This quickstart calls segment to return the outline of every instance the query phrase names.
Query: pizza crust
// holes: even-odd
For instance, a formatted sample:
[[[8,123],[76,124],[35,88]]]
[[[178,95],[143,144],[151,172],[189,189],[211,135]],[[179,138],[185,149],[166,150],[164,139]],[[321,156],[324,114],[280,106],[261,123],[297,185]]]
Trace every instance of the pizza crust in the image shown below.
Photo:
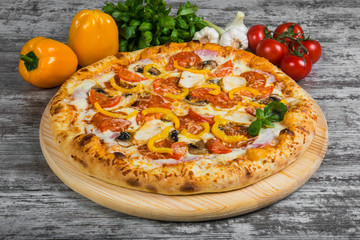
[[[66,156],[72,164],[87,174],[112,184],[123,187],[143,191],[171,195],[185,195],[209,192],[221,192],[239,189],[252,184],[279,171],[289,165],[307,149],[314,135],[317,116],[313,106],[304,90],[279,69],[265,59],[243,50],[236,50],[230,47],[223,47],[213,44],[202,44],[194,42],[177,44],[172,43],[161,46],[154,47],[130,53],[117,53],[87,67],[81,69],[65,82],[50,103],[50,122],[53,135]],[[121,66],[126,66],[140,59],[151,58],[160,53],[165,53],[169,55],[182,51],[192,51],[197,49],[206,49],[218,51],[221,56],[234,55],[235,59],[241,61],[250,67],[274,75],[277,81],[284,84],[283,93],[297,100],[286,112],[283,123],[287,127],[280,132],[278,144],[259,148],[248,149],[244,156],[234,160],[209,165],[209,160],[205,159],[174,164],[165,164],[150,168],[135,163],[133,159],[129,159],[119,152],[109,153],[106,144],[93,134],[84,134],[74,123],[78,115],[75,108],[67,104],[65,100],[78,82],[93,78]]]

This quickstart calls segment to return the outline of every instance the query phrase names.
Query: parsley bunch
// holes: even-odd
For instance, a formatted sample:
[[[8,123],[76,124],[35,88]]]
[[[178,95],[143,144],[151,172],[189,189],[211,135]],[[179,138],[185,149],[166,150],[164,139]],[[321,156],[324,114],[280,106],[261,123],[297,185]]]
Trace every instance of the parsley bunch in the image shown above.
[[[171,5],[168,9],[165,0],[126,0],[125,3],[119,1],[117,5],[109,2],[105,2],[106,5],[102,8],[104,12],[112,16],[116,22],[119,30],[119,51],[133,51],[147,47],[160,45],[171,42],[178,42],[178,43],[190,41],[193,37],[195,32],[198,31],[207,26],[203,19],[195,14],[197,7],[196,5],[192,5],[188,2],[180,6],[175,17],[168,16],[171,10]]]
[[[263,110],[259,108],[256,109],[256,114],[257,120],[251,123],[251,124],[248,129],[249,136],[250,135],[254,137],[258,135],[262,127],[271,128],[275,127],[274,126],[273,122],[277,122],[282,121],[287,110],[287,106],[283,103],[274,101],[276,102],[272,102],[265,106],[264,110]]]

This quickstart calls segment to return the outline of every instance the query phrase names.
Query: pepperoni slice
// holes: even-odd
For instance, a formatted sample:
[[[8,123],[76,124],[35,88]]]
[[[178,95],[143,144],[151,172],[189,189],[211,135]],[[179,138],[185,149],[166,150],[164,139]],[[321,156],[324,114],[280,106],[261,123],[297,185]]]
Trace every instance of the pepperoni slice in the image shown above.
[[[161,78],[156,79],[153,83],[153,87],[154,91],[160,95],[164,96],[167,93],[177,94],[180,92],[181,88],[178,86],[179,78],[175,77],[170,77],[165,79]]]
[[[232,150],[224,145],[222,141],[216,138],[215,138],[208,140],[206,144],[207,149],[212,153],[219,154],[224,154],[232,152]]]
[[[228,61],[224,63],[217,67],[217,68],[213,74],[208,74],[211,75],[213,77],[224,77],[229,75],[232,74],[233,70],[233,64],[231,60],[228,60]]]
[[[203,131],[203,127],[195,120],[190,116],[188,115],[184,116],[179,116],[180,124],[179,131],[181,131],[184,129],[185,129],[190,133],[196,135]]]
[[[144,146],[139,146],[138,149],[139,153],[144,156],[153,160],[161,159],[165,159],[170,158],[171,155],[166,153],[161,153],[153,152],[148,149],[147,145],[142,145]]]
[[[98,102],[101,107],[104,108],[110,108],[115,106],[120,102],[122,97],[120,96],[114,97],[110,97],[104,93],[98,92],[96,90],[92,89],[89,92],[89,99],[90,103],[94,105],[96,101],[97,102]]]
[[[125,119],[115,118],[105,115],[101,113],[96,113],[91,120],[91,123],[95,125],[101,132],[105,132],[105,131],[109,130],[113,132],[118,132],[125,131],[131,124],[131,122]]]
[[[202,69],[202,61],[200,57],[196,54],[193,52],[181,52],[172,56],[169,61],[165,68],[167,71],[171,71],[175,69],[174,65],[174,61],[176,61],[179,66],[182,67],[187,68],[194,67],[197,69]]]
[[[247,71],[249,72],[243,72],[240,76],[245,78],[247,81],[247,86],[259,90],[257,91],[262,91],[264,88],[266,84],[266,77],[262,74],[257,72],[251,71]]]
[[[206,123],[207,122],[211,127],[214,123],[214,116],[213,116],[209,114],[199,114],[194,111],[190,108],[188,114],[191,118],[198,122]]]
[[[120,67],[118,70],[118,75],[122,80],[130,82],[138,82],[143,81],[148,79],[143,77],[142,77],[137,74],[132,72],[128,70],[123,67]]]
[[[182,158],[187,154],[188,150],[188,145],[184,142],[176,142],[172,144],[171,147],[173,150],[173,155],[171,155],[171,157],[177,160],[178,160]]]
[[[235,104],[235,102],[231,100],[227,94],[223,92],[219,92],[221,93],[217,95],[213,95],[208,92],[214,89],[208,88],[199,88],[192,91],[191,92],[191,96],[197,100],[204,101],[204,100],[211,103],[216,106],[222,108],[230,108],[234,106]]]
[[[152,107],[159,107],[164,108],[171,109],[171,104],[169,103],[165,103],[164,99],[161,97],[157,95],[147,95],[139,98],[132,106],[136,108],[138,109],[136,110],[141,110]]]

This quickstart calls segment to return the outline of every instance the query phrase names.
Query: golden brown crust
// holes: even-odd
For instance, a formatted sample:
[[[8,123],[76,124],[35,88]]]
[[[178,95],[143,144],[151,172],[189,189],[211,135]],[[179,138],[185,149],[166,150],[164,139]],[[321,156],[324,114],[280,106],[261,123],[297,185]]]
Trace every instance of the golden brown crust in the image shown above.
[[[241,188],[254,183],[277,172],[292,163],[309,145],[314,134],[317,115],[306,93],[290,78],[279,69],[263,58],[258,57],[246,51],[236,50],[229,47],[223,47],[213,44],[202,45],[194,42],[180,44],[172,43],[131,53],[118,53],[80,70],[71,77],[61,88],[51,102],[50,119],[52,131],[54,136],[66,155],[74,165],[88,174],[105,181],[123,187],[144,191],[172,195],[184,195],[208,192],[222,192]],[[99,138],[92,134],[85,134],[72,125],[77,112],[63,101],[68,95],[72,85],[76,82],[88,79],[121,65],[125,66],[142,58],[150,58],[157,54],[162,53],[172,54],[181,51],[192,51],[198,49],[217,50],[222,56],[235,55],[235,59],[243,61],[248,66],[274,75],[277,81],[282,83],[284,87],[283,91],[287,96],[296,98],[298,100],[287,112],[284,119],[285,128],[280,132],[278,145],[268,147],[248,149],[245,155],[241,158],[226,162],[220,162],[209,167],[197,161],[167,165],[146,169],[134,165],[132,159],[128,159],[118,152],[110,153],[105,145]]]

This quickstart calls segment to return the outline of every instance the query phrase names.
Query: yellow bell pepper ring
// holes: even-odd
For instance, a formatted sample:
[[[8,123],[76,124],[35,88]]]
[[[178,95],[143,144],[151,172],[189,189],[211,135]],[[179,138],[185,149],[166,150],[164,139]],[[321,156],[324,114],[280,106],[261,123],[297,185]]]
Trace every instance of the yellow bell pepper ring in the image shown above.
[[[249,139],[245,136],[241,135],[229,136],[225,134],[225,132],[220,130],[219,127],[220,125],[224,125],[228,123],[229,121],[220,117],[220,115],[218,115],[214,117],[214,120],[215,122],[211,129],[212,132],[214,136],[215,136],[224,142],[229,143],[235,143],[248,140]]]
[[[86,66],[118,52],[119,44],[118,28],[113,18],[109,15],[97,9],[93,10],[83,10],[77,13],[74,17],[70,28],[68,40],[68,44],[74,51],[78,57],[80,66]]]
[[[137,92],[144,88],[144,85],[141,83],[137,83],[139,84],[135,87],[129,89],[121,87],[117,85],[114,78],[111,78],[110,80],[110,84],[116,89],[126,94],[133,93]]]
[[[76,71],[78,63],[77,57],[71,48],[65,44],[54,40],[43,37],[37,37],[28,41],[23,47],[20,52],[20,59],[18,67],[21,78],[37,87],[44,88],[52,88],[60,85]]]
[[[146,115],[150,113],[161,113],[165,115],[165,117],[173,122],[176,129],[180,127],[180,121],[176,115],[171,111],[167,109],[161,108],[148,108],[142,111],[143,116],[144,115]]]
[[[161,147],[157,147],[154,145],[156,141],[158,141],[166,138],[169,134],[172,128],[171,126],[167,127],[161,132],[162,133],[156,135],[149,139],[149,140],[147,144],[149,150],[153,152],[163,153],[167,153],[172,155],[173,153],[173,149],[169,148]]]

